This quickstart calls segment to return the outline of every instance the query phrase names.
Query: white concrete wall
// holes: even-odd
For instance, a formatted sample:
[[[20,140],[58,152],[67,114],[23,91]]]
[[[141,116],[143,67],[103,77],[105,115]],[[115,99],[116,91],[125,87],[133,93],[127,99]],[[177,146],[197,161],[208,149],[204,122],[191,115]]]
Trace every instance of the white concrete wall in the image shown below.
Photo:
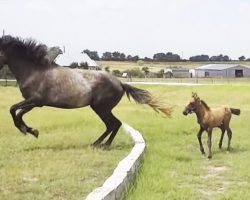
[[[97,188],[92,192],[89,194],[85,200],[119,200],[123,198],[126,193],[133,182],[140,167],[144,152],[146,148],[146,145],[144,140],[142,136],[139,132],[128,125],[124,123],[123,122],[123,127],[127,133],[131,136],[135,144],[132,150],[129,155],[122,160],[118,165],[111,176],[107,179],[101,187]]]

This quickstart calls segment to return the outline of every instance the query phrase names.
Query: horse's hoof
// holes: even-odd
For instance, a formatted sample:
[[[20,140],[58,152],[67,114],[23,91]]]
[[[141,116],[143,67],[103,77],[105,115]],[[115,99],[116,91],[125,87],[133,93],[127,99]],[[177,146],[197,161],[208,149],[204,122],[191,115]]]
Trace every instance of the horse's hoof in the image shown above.
[[[90,146],[93,148],[97,148],[101,146],[100,145],[99,143],[94,143],[96,142],[92,143]]]
[[[35,129],[31,129],[30,133],[35,137],[38,138],[39,134],[39,131]]]
[[[104,143],[105,144],[101,144],[101,148],[104,150],[110,150],[111,149],[111,145]]]

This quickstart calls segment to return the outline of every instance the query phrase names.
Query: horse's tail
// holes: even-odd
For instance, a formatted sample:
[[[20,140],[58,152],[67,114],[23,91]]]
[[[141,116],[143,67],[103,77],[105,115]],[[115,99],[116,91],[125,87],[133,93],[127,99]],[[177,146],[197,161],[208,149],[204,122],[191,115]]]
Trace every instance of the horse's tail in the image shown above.
[[[232,114],[236,115],[240,115],[241,112],[240,109],[230,108]]]
[[[127,84],[122,83],[122,86],[129,100],[130,100],[130,96],[134,99],[136,103],[143,104],[147,104],[151,107],[157,112],[161,111],[164,114],[168,117],[171,117],[172,109],[168,104],[152,96],[151,93],[146,90],[140,89]]]

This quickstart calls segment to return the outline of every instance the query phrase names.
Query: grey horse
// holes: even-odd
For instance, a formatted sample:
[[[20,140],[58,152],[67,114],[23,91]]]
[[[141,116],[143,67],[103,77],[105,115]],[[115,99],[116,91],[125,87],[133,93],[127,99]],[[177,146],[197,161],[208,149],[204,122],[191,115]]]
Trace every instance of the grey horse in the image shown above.
[[[171,116],[171,107],[167,104],[155,98],[146,90],[140,89],[130,85],[121,82],[115,77],[103,71],[95,71],[76,69],[72,69],[65,67],[58,66],[47,57],[47,48],[44,44],[39,44],[33,40],[24,40],[17,37],[5,36],[0,39],[0,66],[7,65],[15,76],[24,100],[12,106],[10,110],[15,126],[24,134],[29,133],[38,138],[39,132],[35,129],[29,127],[22,119],[24,114],[30,111],[35,107],[49,106],[59,108],[70,109],[90,106],[106,125],[106,131],[91,145],[98,146],[110,146],[115,136],[121,125],[121,121],[112,114],[112,109],[118,104],[125,92],[129,99],[130,95],[138,104],[147,104],[152,107],[155,111],[160,111],[167,116]],[[110,135],[105,143],[102,142],[109,135]]]

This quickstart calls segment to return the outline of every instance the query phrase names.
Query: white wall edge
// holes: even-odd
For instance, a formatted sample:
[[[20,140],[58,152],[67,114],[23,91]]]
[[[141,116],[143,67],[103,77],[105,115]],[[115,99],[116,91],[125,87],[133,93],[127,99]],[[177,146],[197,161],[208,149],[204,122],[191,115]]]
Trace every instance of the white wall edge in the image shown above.
[[[146,146],[145,142],[140,132],[134,129],[130,126],[124,123],[123,124],[123,128],[125,129],[126,133],[130,135],[134,142],[134,146],[129,154],[123,160],[119,162],[117,166],[114,170],[112,175],[104,182],[102,186],[95,189],[90,193],[88,195],[85,200],[117,200],[122,199],[130,187],[133,183],[136,175],[139,170],[143,156]]]

